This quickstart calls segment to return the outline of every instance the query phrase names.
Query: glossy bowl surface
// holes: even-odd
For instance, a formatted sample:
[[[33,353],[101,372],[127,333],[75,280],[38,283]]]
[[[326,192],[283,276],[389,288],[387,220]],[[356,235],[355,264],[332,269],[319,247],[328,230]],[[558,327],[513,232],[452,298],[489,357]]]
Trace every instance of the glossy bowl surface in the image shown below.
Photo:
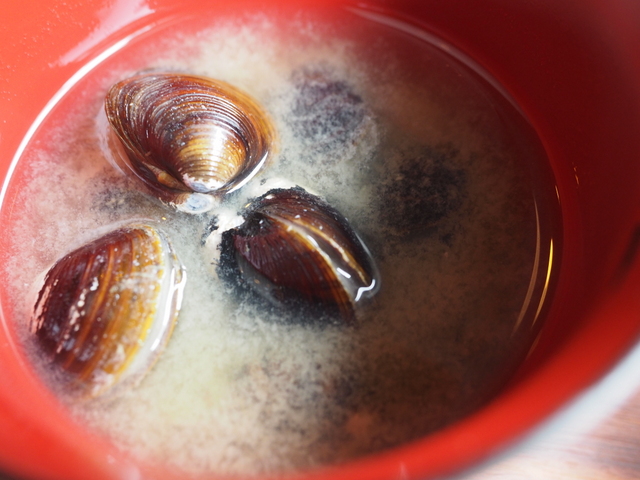
[[[368,0],[357,3],[357,8],[380,11],[435,34],[469,56],[496,79],[516,101],[539,134],[551,158],[562,210],[564,238],[561,267],[553,305],[535,348],[512,382],[490,403],[462,421],[424,439],[338,467],[318,470],[300,477],[320,479],[377,480],[439,478],[465,469],[513,444],[607,373],[639,339],[640,323],[640,109],[640,3],[633,0],[568,0],[531,2],[524,0]],[[199,10],[204,2],[177,0],[24,0],[4,5],[0,28],[0,180],[8,178],[25,142],[56,95],[61,95],[86,66],[104,54],[108,46],[147,25],[171,16],[175,8]],[[139,464],[74,424],[53,396],[41,385],[15,347],[15,337],[10,320],[0,313],[0,469],[22,478],[85,480],[150,478],[167,479],[181,478],[178,473]],[[305,4],[291,0],[273,1],[283,8]],[[213,2],[207,8],[228,9],[223,2]],[[264,2],[236,2],[251,9]]]

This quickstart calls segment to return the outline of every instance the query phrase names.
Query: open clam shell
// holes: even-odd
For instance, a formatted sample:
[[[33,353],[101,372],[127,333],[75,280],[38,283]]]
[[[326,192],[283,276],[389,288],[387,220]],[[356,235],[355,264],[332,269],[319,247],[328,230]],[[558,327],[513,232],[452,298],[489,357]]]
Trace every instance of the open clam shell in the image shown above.
[[[343,215],[324,201],[299,187],[287,189],[275,189],[254,200],[243,213],[244,223],[221,234],[218,274],[223,279],[255,293],[273,305],[286,307],[301,315],[303,321],[314,322],[319,319],[341,319],[347,322],[355,320],[357,307],[376,294],[380,284],[379,273],[370,252]]]
[[[153,73],[135,76],[124,80],[111,87],[105,99],[105,110],[108,121],[119,141],[112,143],[114,150],[122,148],[123,152],[116,151],[114,156],[162,200],[190,213],[199,213],[214,207],[216,197],[240,188],[260,169],[274,149],[275,131],[268,116],[254,99],[227,83],[199,76],[169,73]]]
[[[179,312],[186,276],[185,271],[164,235],[149,225],[131,225],[119,228],[69,253],[57,261],[47,272],[37,298],[30,328],[38,348],[67,392],[80,397],[94,397],[101,394],[117,383],[137,383],[153,364],[169,339]]]

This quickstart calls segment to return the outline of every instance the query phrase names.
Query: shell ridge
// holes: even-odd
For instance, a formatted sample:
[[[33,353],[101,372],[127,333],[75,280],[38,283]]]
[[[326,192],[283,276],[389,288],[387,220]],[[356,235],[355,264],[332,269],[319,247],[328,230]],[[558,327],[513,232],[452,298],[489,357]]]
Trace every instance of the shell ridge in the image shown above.
[[[272,215],[301,237],[306,239],[306,243],[321,254],[328,269],[334,274],[336,281],[347,287],[351,287],[354,275],[359,279],[363,287],[369,285],[371,281],[371,274],[362,267],[362,263],[351,252],[356,247],[350,236],[346,234],[342,222],[334,221],[332,226],[337,228],[318,228],[322,225],[319,220],[316,225],[310,224],[304,224],[300,221],[292,220],[287,210],[286,214],[282,214],[273,212]],[[349,273],[349,277],[338,274],[337,268]],[[305,219],[313,218],[315,215],[304,215]],[[338,234],[340,238],[333,237],[330,233]],[[323,215],[319,213],[315,219],[320,219]],[[314,210],[307,209],[306,214]],[[361,244],[357,244],[358,249]]]
[[[121,329],[119,324],[124,316],[121,311],[131,302],[127,300],[127,290],[120,289],[114,295],[113,288],[109,286],[114,278],[117,283],[130,272],[130,268],[125,268],[132,265],[131,251],[133,250],[133,239],[126,235],[117,243],[117,247],[112,244],[106,244],[108,253],[106,266],[101,273],[103,277],[102,288],[98,289],[104,296],[95,305],[101,307],[106,300],[106,307],[103,311],[120,321],[104,322],[104,329],[101,329],[103,339],[110,339]],[[77,381],[86,381],[98,367],[103,370],[105,359],[109,351],[108,346],[104,341],[98,341],[89,358],[83,367],[82,372],[78,377]],[[83,345],[87,336],[92,333],[94,322],[86,321],[86,332],[83,336]],[[116,254],[125,255],[125,261],[118,261]],[[77,354],[76,359],[81,357]],[[93,334],[98,335],[100,331]],[[117,298],[117,302],[112,301]]]
[[[190,197],[182,192],[220,196],[240,188],[263,166],[272,149],[274,130],[270,120],[253,98],[226,83],[193,75],[173,74],[145,74],[132,77],[116,84],[108,91],[105,106],[108,121],[125,150],[124,161],[135,176],[163,201],[172,204],[185,211],[200,212],[198,208],[191,210]],[[197,202],[203,208],[212,208],[213,202]],[[217,133],[211,134],[213,128]]]
[[[154,317],[157,312],[157,298],[160,294],[158,285],[144,302],[137,301],[130,304],[140,306],[140,311],[134,311],[134,314],[123,317],[123,321],[126,321],[125,330],[131,334],[136,333],[135,338],[129,342],[127,354],[118,367],[118,377],[127,370],[137,358],[137,354],[144,344],[154,323]],[[164,267],[158,265],[157,259],[161,256],[160,238],[157,236],[157,232],[153,232],[146,230],[138,230],[146,237],[137,241],[151,251],[145,256],[141,250],[134,261],[141,261],[137,257],[141,257],[147,260],[144,270],[134,274],[130,272],[130,278],[136,283],[127,290],[134,292],[140,289],[149,291],[157,278],[164,278]],[[136,327],[131,325],[131,321],[135,318],[141,318]]]
[[[72,317],[66,326],[67,335],[72,335],[71,329],[78,325],[78,329],[73,339],[73,347],[59,358],[64,368],[70,370],[75,363],[75,368],[83,368],[84,361],[80,354],[83,350],[87,338],[91,332],[91,324],[85,320],[89,317],[87,313],[94,313],[98,305],[92,300],[104,298],[106,292],[101,287],[99,279],[98,289],[86,299],[86,286],[88,277],[105,275],[110,278],[111,272],[111,260],[110,255],[89,255],[93,249],[93,242],[83,249],[80,258],[84,269],[82,275],[78,278],[73,296],[76,300],[70,306],[66,313]],[[69,261],[73,261],[72,257],[67,257]],[[81,298],[83,305],[79,305]],[[96,269],[97,273],[93,274]]]

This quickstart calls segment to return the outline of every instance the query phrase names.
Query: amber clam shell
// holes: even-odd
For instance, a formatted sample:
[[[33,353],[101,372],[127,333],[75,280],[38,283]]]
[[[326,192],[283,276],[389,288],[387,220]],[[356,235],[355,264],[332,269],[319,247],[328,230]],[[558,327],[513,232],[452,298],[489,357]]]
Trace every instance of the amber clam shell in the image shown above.
[[[350,322],[356,319],[357,307],[375,295],[380,285],[379,273],[369,251],[343,215],[323,200],[299,187],[287,189],[274,189],[250,203],[243,213],[244,223],[222,234],[220,246],[221,252],[218,273],[221,278],[257,294],[272,305],[289,308],[310,322],[324,319]]]
[[[119,228],[75,250],[58,260],[47,272],[38,294],[30,326],[37,348],[66,392],[78,397],[95,397],[107,391],[116,384],[137,383],[153,364],[169,339],[179,312],[186,275],[184,270],[163,234],[149,225],[131,225]]]
[[[110,88],[105,99],[105,110],[108,121],[122,145],[125,154],[121,162],[162,200],[188,212],[199,213],[216,205],[209,196],[220,196],[239,188],[259,170],[274,149],[275,131],[268,116],[253,98],[227,83],[200,76],[172,73],[152,73],[134,76],[117,83]]]

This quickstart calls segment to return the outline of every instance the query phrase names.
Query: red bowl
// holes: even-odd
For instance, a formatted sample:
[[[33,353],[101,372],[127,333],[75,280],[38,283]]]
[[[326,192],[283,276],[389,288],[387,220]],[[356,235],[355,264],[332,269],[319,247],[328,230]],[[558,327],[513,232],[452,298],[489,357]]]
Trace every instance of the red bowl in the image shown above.
[[[333,479],[424,479],[452,474],[487,458],[517,441],[604,375],[638,340],[640,333],[640,134],[640,3],[629,0],[571,0],[531,2],[523,0],[372,0],[357,3],[358,8],[379,11],[435,34],[465,54],[496,79],[515,100],[531,122],[550,155],[561,204],[564,237],[561,268],[553,302],[535,348],[510,383],[492,401],[468,417],[436,433],[394,449],[342,465],[301,474],[299,478]],[[50,100],[86,62],[96,58],[112,41],[171,14],[178,3],[182,10],[188,2],[177,0],[25,0],[4,6],[0,27],[0,178],[7,180],[31,127]],[[111,445],[78,427],[32,372],[14,346],[15,335],[10,321],[2,310],[0,337],[0,469],[24,478],[67,479],[179,478],[181,474],[134,462]],[[65,54],[67,62],[57,62]]]

